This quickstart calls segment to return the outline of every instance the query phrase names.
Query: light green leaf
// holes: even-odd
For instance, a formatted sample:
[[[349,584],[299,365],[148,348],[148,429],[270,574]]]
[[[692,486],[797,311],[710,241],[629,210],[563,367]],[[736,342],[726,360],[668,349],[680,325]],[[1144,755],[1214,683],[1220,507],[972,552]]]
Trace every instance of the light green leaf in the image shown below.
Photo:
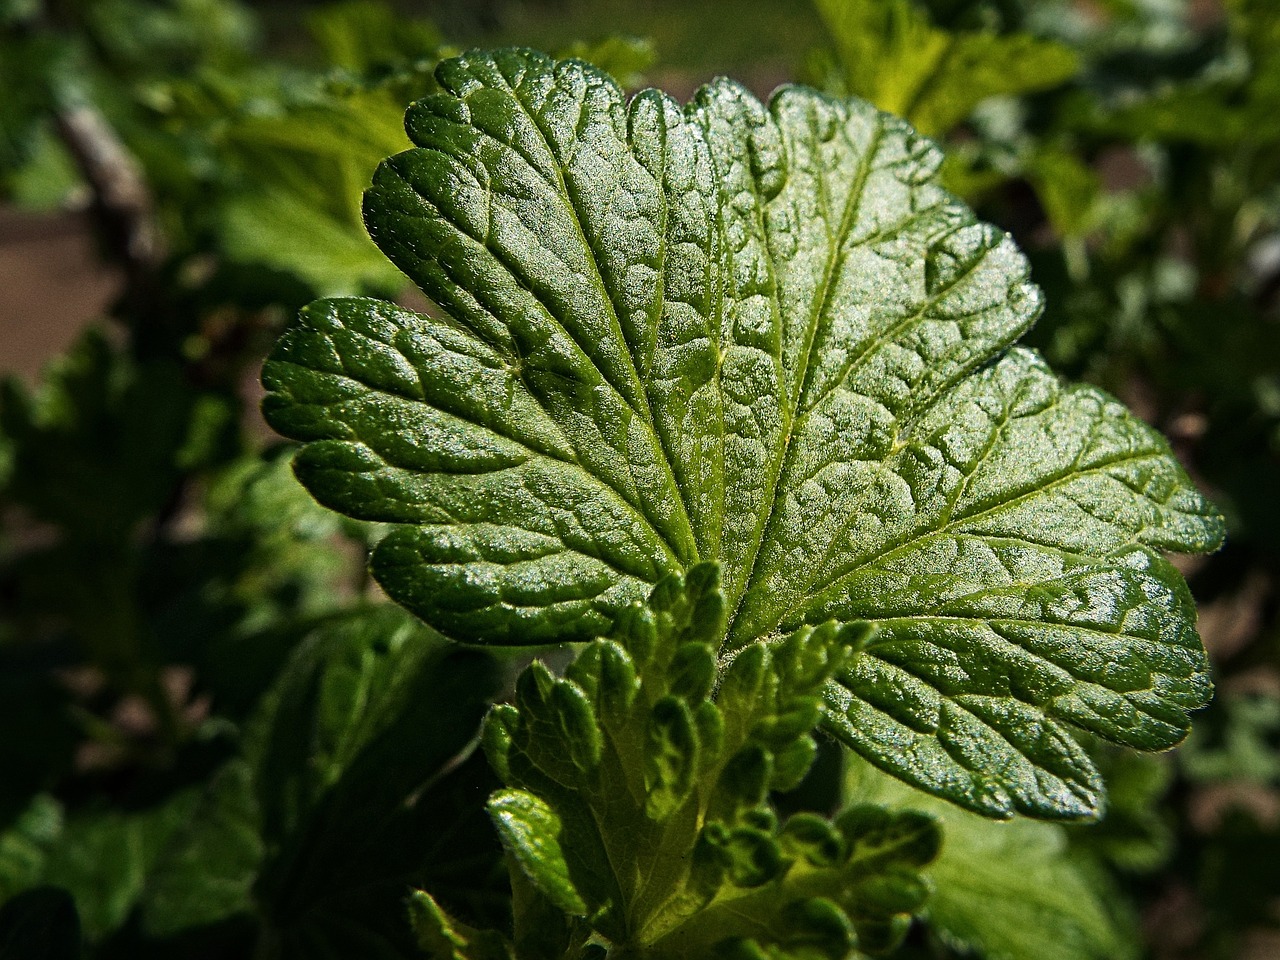
[[[562,910],[570,914],[584,914],[587,906],[573,884],[560,840],[562,826],[559,818],[551,808],[536,796],[521,790],[504,790],[494,794],[488,802],[488,809],[506,849],[536,886]]]
[[[240,262],[266,266],[296,275],[316,291],[337,293],[371,289],[395,290],[401,281],[395,271],[359,231],[316,204],[289,192],[263,188],[228,202],[221,212],[222,237],[229,254]],[[297,244],[299,236],[307,236],[307,244]]]
[[[415,103],[405,122],[416,147],[383,163],[365,200],[373,238],[449,315],[441,320],[368,299],[318,302],[285,335],[264,370],[266,416],[281,433],[307,442],[294,469],[320,501],[349,515],[395,525],[373,555],[373,573],[390,595],[447,635],[469,642],[540,643],[597,637],[666,575],[712,560],[720,565],[727,615],[715,643],[723,657],[759,639],[833,619],[860,625],[865,649],[830,690],[830,728],[866,757],[927,789],[992,815],[1088,816],[1098,809],[1100,782],[1067,725],[1148,750],[1175,744],[1210,691],[1189,594],[1157,550],[1210,550],[1221,541],[1223,523],[1173,460],[1163,439],[1098,390],[1062,386],[1035,355],[1012,346],[1039,314],[1042,299],[1013,243],[936,185],[939,152],[907,126],[858,100],[841,103],[800,87],[783,88],[766,106],[727,80],[702,89],[686,107],[653,90],[625,104],[617,84],[588,65],[511,50],[447,60],[437,71],[442,93]]]
[[[933,887],[924,916],[927,924],[943,941],[989,960],[1122,960],[1133,955],[1132,942],[1120,927],[1096,877],[1069,850],[1064,826],[1021,820],[1005,823],[987,820],[911,790],[855,759],[847,772],[849,801],[880,804],[890,809],[919,811],[939,819],[944,840],[938,857],[923,870]]]
[[[1003,35],[992,32],[953,32],[933,26],[924,12],[911,0],[814,0],[826,26],[838,57],[833,85],[850,94],[864,97],[885,110],[905,117],[921,132],[941,136],[969,117],[979,103],[991,97],[1025,94],[1055,87],[1072,77],[1078,68],[1077,54],[1064,44],[1019,33]]]
[[[350,90],[334,90],[314,101],[291,105],[287,112],[268,117],[250,113],[236,118],[219,132],[219,145],[229,170],[239,170],[241,183],[218,207],[219,244],[229,259],[254,266],[264,265],[296,276],[325,296],[370,291],[393,293],[404,280],[385,260],[361,229],[357,195],[382,157],[407,145],[400,114],[404,100],[353,84]]]

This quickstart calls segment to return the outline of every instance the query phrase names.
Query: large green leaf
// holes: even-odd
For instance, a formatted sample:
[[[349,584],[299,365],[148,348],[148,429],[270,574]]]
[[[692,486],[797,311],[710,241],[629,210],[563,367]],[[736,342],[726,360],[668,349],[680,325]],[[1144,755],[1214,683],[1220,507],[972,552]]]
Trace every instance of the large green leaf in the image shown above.
[[[866,757],[923,787],[991,815],[1085,816],[1097,810],[1100,781],[1066,724],[1145,749],[1173,745],[1210,691],[1190,598],[1159,549],[1212,550],[1223,528],[1156,434],[1096,389],[1061,386],[1035,355],[1012,346],[1038,315],[1042,300],[1015,245],[935,184],[939,152],[904,124],[861,101],[838,102],[801,87],[782,88],[765,107],[738,85],[719,80],[684,106],[651,89],[626,104],[616,83],[589,66],[520,50],[447,60],[437,71],[442,92],[415,103],[405,121],[416,148],[385,161],[366,197],[366,221],[380,247],[448,313],[439,319],[368,299],[315,303],[283,338],[264,370],[265,412],[278,431],[307,442],[294,466],[320,501],[350,515],[396,525],[373,555],[373,572],[390,595],[447,635],[466,642],[537,643],[593,637],[665,575],[711,559],[720,563],[729,612],[721,653],[784,630],[831,619],[874,622],[877,635],[830,690],[831,729]]]

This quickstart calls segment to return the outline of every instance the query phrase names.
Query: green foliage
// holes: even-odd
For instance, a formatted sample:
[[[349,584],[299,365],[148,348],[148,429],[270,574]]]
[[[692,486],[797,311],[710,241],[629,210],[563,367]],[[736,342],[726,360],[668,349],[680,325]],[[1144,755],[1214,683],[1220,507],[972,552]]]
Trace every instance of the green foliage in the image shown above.
[[[494,708],[485,727],[485,750],[508,788],[492,795],[488,807],[511,861],[539,896],[574,919],[553,945],[537,911],[528,930],[516,912],[515,955],[563,955],[596,933],[623,956],[844,957],[851,948],[880,953],[896,944],[927,892],[915,872],[937,852],[932,819],[914,814],[891,815],[876,807],[854,806],[832,821],[804,812],[780,823],[766,801],[769,791],[795,787],[815,754],[810,732],[820,717],[822,685],[865,639],[865,630],[831,623],[798,631],[775,643],[745,646],[717,679],[715,649],[727,610],[715,566],[703,565],[661,581],[648,602],[627,607],[611,637],[588,645],[558,680],[537,660],[520,676],[513,705]],[[434,936],[448,935],[446,921],[424,905]]]
[[[1156,955],[1191,950],[1208,957],[1234,958],[1277,927],[1275,914],[1258,905],[1277,891],[1274,875],[1260,865],[1274,845],[1274,754],[1275,606],[1258,595],[1256,584],[1274,581],[1280,515],[1269,492],[1280,480],[1276,387],[1280,374],[1277,311],[1277,159],[1276,5],[1234,1],[1208,8],[1189,3],[1104,3],[927,0],[912,15],[951,35],[977,30],[1067,44],[1075,53],[1079,67],[1070,81],[1032,94],[986,100],[944,140],[946,181],[1019,238],[1046,293],[1047,312],[1029,338],[1056,367],[1138,399],[1145,419],[1175,428],[1179,457],[1193,464],[1224,509],[1230,529],[1229,547],[1196,569],[1191,588],[1223,617],[1203,620],[1219,678],[1228,691],[1197,721],[1202,733],[1182,763],[1132,761],[1092,749],[1108,782],[1111,807],[1100,829],[1073,832],[1073,845],[1097,858],[1155,915],[1199,916],[1198,925],[1147,933]],[[1172,905],[1153,891],[1172,888],[1171,876],[1197,903]],[[834,24],[826,62],[846,67],[839,55],[848,44]],[[1134,873],[1162,872],[1163,881],[1134,886]],[[826,79],[832,92],[846,89],[839,69]],[[884,34],[874,31],[857,42],[874,49]]]
[[[1030,821],[994,822],[918,794],[856,759],[849,762],[847,795],[852,802],[878,803],[892,810],[917,810],[937,818],[945,838],[940,856],[923,871],[933,887],[925,913],[929,932],[944,944],[992,960],[1018,960],[1035,957],[1045,960],[1121,960],[1134,955],[1127,933],[1086,861],[1070,852],[1066,827]]]
[[[155,937],[170,938],[252,914],[263,927],[258,937],[272,944],[267,956],[411,956],[407,926],[394,938],[405,888],[454,869],[449,841],[432,836],[430,824],[443,798],[432,780],[468,744],[494,686],[493,666],[482,655],[449,650],[393,609],[367,608],[321,628],[298,648],[256,715],[248,723],[242,752],[219,772],[150,875],[141,909],[143,929]],[[483,892],[484,870],[460,880],[455,895]]]
[[[922,134],[943,135],[970,116],[976,106],[991,97],[1025,94],[1055,87],[1070,79],[1078,69],[1077,55],[1067,45],[1021,33],[1002,35],[993,31],[951,31],[933,26],[912,0],[815,0],[836,50],[836,59],[818,54],[812,68],[833,89],[869,100],[883,110],[904,117]]]
[[[262,28],[251,8],[229,0],[174,0],[161,4],[115,0],[68,6],[56,17],[19,18],[11,39],[0,33],[1,62],[18,55],[24,98],[0,115],[0,131],[10,139],[14,180],[0,185],[31,201],[60,200],[55,186],[66,185],[67,152],[48,147],[51,127],[41,110],[61,110],[89,101],[104,114],[126,148],[139,158],[156,196],[174,260],[214,257],[229,271],[270,269],[307,289],[284,300],[292,308],[310,295],[364,292],[395,293],[404,281],[370,243],[361,227],[357,198],[379,159],[406,146],[401,120],[405,103],[433,89],[430,74],[442,41],[431,24],[399,16],[381,4],[356,2],[317,10],[307,23],[319,54],[317,64],[264,63],[257,56]]]
[[[500,855],[478,806],[455,822],[453,836],[434,836],[430,825],[456,802],[452,791],[483,789],[488,780],[469,772],[438,784],[438,771],[466,749],[495,685],[494,665],[483,655],[450,649],[392,607],[357,610],[318,628],[301,643],[245,728],[242,746],[201,787],[184,789],[147,808],[57,815],[57,805],[41,797],[0,842],[6,875],[23,887],[44,883],[68,892],[78,904],[87,939],[136,950],[144,943],[180,951],[210,936],[221,950],[247,950],[256,939],[264,956],[414,956],[411,935],[401,916],[404,891],[412,884],[430,883],[487,917]]]
[[[712,559],[721,563],[729,611],[718,654],[809,622],[876,623],[875,639],[831,684],[829,729],[859,752],[912,783],[989,815],[1089,816],[1098,810],[1101,781],[1065,724],[1144,750],[1172,747],[1210,691],[1188,593],[1158,549],[1211,550],[1221,542],[1221,522],[1179,469],[1161,438],[1096,389],[1061,387],[1035,356],[1012,346],[1042,305],[1017,248],[933,183],[939,155],[907,127],[855,100],[841,105],[798,87],[783,90],[766,107],[729,82],[704,88],[686,109],[651,91],[624,108],[616,84],[581,64],[509,50],[445,62],[437,73],[443,92],[411,107],[406,125],[418,147],[385,162],[365,200],[373,238],[452,318],[445,321],[370,300],[331,300],[308,307],[264,367],[265,414],[276,430],[307,443],[295,467],[318,500],[352,516],[395,524],[373,555],[372,572],[390,595],[447,635],[472,642],[533,643],[594,637],[664,576]]]
[[[213,396],[202,397],[187,390],[176,365],[162,361],[138,364],[112,347],[102,331],[90,330],[48,375],[34,396],[15,379],[6,379],[0,394],[0,427],[15,447],[6,487],[8,496],[41,521],[66,527],[79,537],[106,542],[129,536],[143,519],[154,513],[169,495],[182,470],[197,468],[218,454],[218,443],[226,443],[231,415]],[[127,472],[114,469],[116,463],[126,464]]]
[[[1087,960],[1145,955],[1237,960],[1277,930],[1276,489],[1280,481],[1279,15],[1270,1],[820,0],[812,12],[772,0],[440,4],[443,33],[395,3],[244,4],[238,0],[0,0],[0,201],[31,210],[85,210],[123,284],[106,317],[31,387],[12,381],[0,399],[0,958],[414,957],[484,960],[894,956],[902,960]],[[1229,546],[1184,565],[1221,692],[1179,754],[1134,754],[1178,741],[1209,689],[1190,594],[1161,552],[1211,548],[1221,528],[1158,436],[1098,389],[1061,384],[1018,336],[1059,369],[1126,398],[1225,508]],[[398,296],[325,301],[309,309],[269,366],[271,417],[302,441],[300,475],[338,513],[315,503],[289,470],[298,446],[265,440],[250,379],[289,315],[314,296]],[[682,105],[652,90],[625,102],[655,65],[672,90],[727,71],[762,92],[799,66],[830,97],[791,87],[764,103],[721,80]],[[130,245],[93,154],[105,148],[111,174],[137,175],[140,222],[160,243]],[[383,538],[373,572],[396,596],[470,651],[382,603],[364,561]],[[537,41],[574,65],[516,52],[451,58],[465,45]],[[1094,824],[994,823],[939,797],[991,814],[1102,815]],[[934,146],[850,96],[904,115]],[[87,114],[98,125],[87,143],[66,121]],[[472,748],[488,708],[487,755]],[[437,302],[423,307],[400,268]]]

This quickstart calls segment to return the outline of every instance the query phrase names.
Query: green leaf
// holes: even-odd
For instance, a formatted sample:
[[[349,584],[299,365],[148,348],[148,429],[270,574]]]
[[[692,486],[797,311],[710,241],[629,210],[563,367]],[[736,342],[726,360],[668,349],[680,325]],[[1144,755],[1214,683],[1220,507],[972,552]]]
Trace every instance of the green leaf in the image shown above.
[[[724,657],[756,640],[835,618],[868,631],[862,653],[829,689],[830,729],[866,757],[929,790],[991,815],[1089,816],[1098,810],[1100,781],[1067,729],[1070,724],[1144,750],[1176,744],[1210,691],[1189,594],[1159,550],[1213,550],[1223,523],[1177,465],[1162,438],[1097,389],[1062,386],[1035,355],[1012,346],[1042,308],[1018,249],[935,184],[939,152],[904,124],[857,100],[840,103],[800,87],[782,88],[766,106],[727,80],[702,89],[687,107],[651,90],[625,104],[617,84],[589,66],[511,49],[446,61],[436,73],[442,92],[414,104],[405,123],[417,147],[383,163],[364,204],[373,239],[449,314],[440,320],[372,300],[325,300],[306,310],[264,367],[265,414],[278,431],[305,442],[295,472],[322,503],[353,516],[395,525],[373,554],[372,572],[389,594],[446,635],[468,642],[533,644],[596,637],[667,574],[719,563],[726,611],[717,651]]]
[[[923,134],[943,135],[967,118],[980,102],[994,96],[1019,95],[1052,88],[1071,78],[1079,67],[1076,53],[1064,44],[1019,33],[1002,35],[992,32],[953,32],[933,26],[912,0],[816,0],[816,7],[827,28],[838,57],[836,88],[867,99],[882,109],[905,117]]]
[[[359,231],[330,212],[292,193],[264,188],[229,202],[220,210],[223,241],[230,255],[240,262],[267,266],[296,275],[316,291],[328,293],[356,290],[395,290],[401,281],[398,275]],[[297,243],[298,236],[306,236],[309,240],[304,246]]]
[[[555,812],[536,796],[520,790],[506,790],[493,794],[488,803],[488,808],[506,849],[540,890],[565,913],[580,914],[586,912],[586,904],[574,886],[560,841],[561,823]]]
[[[428,21],[401,16],[389,5],[371,0],[347,0],[327,5],[310,13],[307,19],[307,27],[330,65],[355,72],[364,73],[426,58],[434,59],[442,43],[439,31]]]
[[[39,388],[31,392],[13,377],[0,383],[0,428],[12,445],[12,468],[0,496],[46,522],[62,526],[76,539],[95,543],[125,541],[142,520],[161,510],[184,469],[194,469],[215,456],[218,440],[225,441],[233,418],[222,399],[191,389],[179,364],[168,359],[137,361],[112,344],[104,330],[92,327],[46,371]]]
[[[64,889],[74,900],[85,939],[98,942],[119,929],[145,895],[146,885],[164,851],[194,811],[197,795],[192,789],[175,792],[157,805],[134,810],[105,807],[70,815],[46,849],[39,875],[39,883]]]
[[[41,794],[31,799],[27,807],[18,814],[0,835],[0,901],[7,900],[21,891],[34,887],[40,882],[48,852],[60,836],[64,826],[62,806],[49,795]]]
[[[561,57],[581,60],[591,64],[614,77],[624,89],[633,90],[641,86],[644,76],[657,63],[658,55],[654,42],[648,38],[615,34],[593,43],[578,40],[559,52]]]
[[[410,921],[422,947],[433,960],[512,960],[513,954],[495,931],[478,931],[449,917],[430,895],[423,891],[415,891],[409,898]]]
[[[485,725],[485,749],[510,789],[495,793],[488,806],[513,864],[513,890],[527,882],[574,921],[565,941],[595,933],[634,955],[652,959],[703,956],[784,956],[818,946],[825,956],[844,958],[853,947],[876,951],[894,946],[926,896],[918,868],[933,857],[939,840],[931,818],[913,813],[901,816],[866,806],[847,811],[834,822],[802,813],[781,824],[766,800],[769,791],[794,785],[805,774],[814,752],[810,734],[820,717],[821,689],[849,655],[864,631],[832,624],[800,630],[774,643],[749,645],[728,667],[714,696],[705,679],[713,654],[709,641],[723,631],[723,596],[714,567],[700,566],[660,581],[647,604],[626,608],[612,637],[587,646],[558,680],[537,661],[519,678],[515,706],[496,706]],[[517,908],[515,937],[521,951],[547,927],[546,912]],[[547,944],[539,944],[537,957],[564,955]],[[583,739],[595,744],[589,751],[574,747]]]
[[[945,839],[938,857],[923,870],[933,887],[925,913],[926,924],[948,944],[991,960],[1117,960],[1133,956],[1132,942],[1104,898],[1105,887],[1068,848],[1066,827],[1018,819],[1009,823],[993,822],[925,796],[890,779],[863,762],[854,760],[848,770],[848,789],[850,801],[880,804],[894,810],[924,812],[938,819]]]
[[[231,260],[253,266],[264,265],[299,277],[313,290],[326,295],[360,292],[396,293],[404,279],[381,255],[361,229],[358,193],[384,155],[407,145],[400,116],[404,99],[354,84],[351,89],[336,89],[306,102],[281,105],[276,115],[263,116],[249,110],[219,131],[220,161],[241,175],[230,196],[216,208],[220,245]]]
[[[151,877],[142,920],[149,935],[171,937],[224,921],[255,917],[262,937],[276,944],[279,957],[414,957],[412,935],[403,913],[403,900],[411,885],[427,885],[463,903],[501,859],[470,819],[484,820],[474,801],[476,782],[464,776],[471,808],[462,808],[449,793],[454,777],[440,774],[471,743],[497,678],[488,657],[448,646],[392,606],[361,608],[319,627],[300,645],[249,725],[242,754],[223,767]],[[451,832],[466,840],[461,849],[449,845]]]
[[[161,854],[148,880],[143,901],[143,926],[149,937],[165,938],[252,912],[253,889],[265,852],[261,831],[261,816],[255,799],[252,768],[245,762],[232,762],[217,771],[187,818]]]

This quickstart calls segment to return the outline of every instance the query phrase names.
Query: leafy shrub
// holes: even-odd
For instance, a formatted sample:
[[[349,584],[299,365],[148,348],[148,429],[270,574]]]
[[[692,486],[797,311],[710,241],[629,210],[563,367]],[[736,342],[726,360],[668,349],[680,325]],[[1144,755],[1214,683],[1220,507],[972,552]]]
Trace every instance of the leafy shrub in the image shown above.
[[[1234,956],[1267,915],[1266,858],[1274,831],[1236,806],[1214,822],[1203,803],[1226,783],[1274,788],[1274,698],[1249,685],[1265,646],[1226,662],[1225,690],[1177,761],[1145,754],[1177,744],[1212,690],[1186,571],[1215,637],[1215,610],[1265,593],[1268,520],[1247,472],[1271,470],[1267,282],[1270,11],[1239,0],[1220,26],[1193,30],[1165,12],[1117,7],[1102,28],[1054,4],[820,2],[831,48],[807,54],[805,73],[836,97],[788,86],[765,103],[729,80],[702,87],[686,105],[650,90],[628,102],[609,70],[635,84],[653,54],[641,41],[582,44],[568,3],[563,48],[606,69],[511,49],[454,56],[433,26],[360,2],[311,15],[312,60],[286,64],[258,55],[262,25],[246,7],[187,1],[2,8],[1,60],[15,91],[0,115],[8,196],[41,204],[100,186],[76,139],[87,108],[140,178],[148,204],[121,210],[94,192],[103,226],[159,242],[109,247],[128,269],[115,332],[89,332],[34,392],[11,382],[0,402],[0,578],[5,787],[0,792],[0,952],[16,956],[753,957],[1124,957],[1139,953],[1135,910],[1190,882],[1206,919],[1187,935],[1204,956]],[[1119,392],[1175,435],[1178,452],[1226,498],[1226,525],[1153,430],[1100,388],[1062,383],[1022,336],[1061,367]],[[248,425],[244,384],[289,313],[319,295],[281,335],[263,370],[266,419],[299,445],[264,444]],[[1117,151],[1156,178],[1129,189],[1104,183]],[[1222,332],[1245,378],[1223,376],[1201,338]],[[1163,87],[1124,69],[1135,50],[1159,63]],[[1231,526],[1231,547],[1175,568],[1164,551],[1213,552]],[[1245,434],[1252,448],[1207,460]],[[414,307],[404,274],[434,302]]]

